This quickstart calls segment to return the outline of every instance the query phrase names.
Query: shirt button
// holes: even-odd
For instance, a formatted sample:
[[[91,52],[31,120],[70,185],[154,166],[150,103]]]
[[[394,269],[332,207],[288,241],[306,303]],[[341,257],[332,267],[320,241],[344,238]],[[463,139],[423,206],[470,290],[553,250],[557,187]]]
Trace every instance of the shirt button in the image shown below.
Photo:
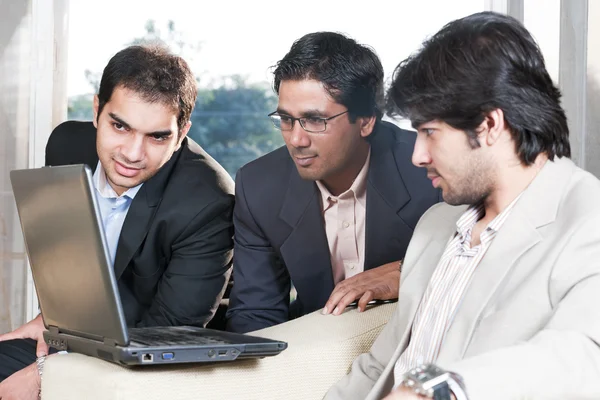
[[[350,224],[348,223],[350,222],[344,221],[342,225],[343,225],[344,228],[348,228]]]

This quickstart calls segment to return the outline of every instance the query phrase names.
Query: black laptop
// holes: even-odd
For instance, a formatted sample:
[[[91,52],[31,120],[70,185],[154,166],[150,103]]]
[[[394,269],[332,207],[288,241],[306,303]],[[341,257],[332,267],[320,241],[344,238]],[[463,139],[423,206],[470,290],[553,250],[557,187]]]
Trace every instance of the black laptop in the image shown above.
[[[142,365],[228,361],[277,355],[288,346],[285,342],[195,327],[183,326],[179,327],[127,328],[114,273],[110,260],[89,167],[82,165],[75,165],[11,171],[10,176],[41,311],[47,331],[44,335],[46,342],[54,348],[80,353],[125,365]]]

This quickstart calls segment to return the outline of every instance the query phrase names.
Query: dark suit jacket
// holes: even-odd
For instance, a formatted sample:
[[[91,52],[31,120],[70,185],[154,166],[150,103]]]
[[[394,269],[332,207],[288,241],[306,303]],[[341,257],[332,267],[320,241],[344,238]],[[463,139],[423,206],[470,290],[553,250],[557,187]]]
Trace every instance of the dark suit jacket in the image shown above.
[[[128,326],[160,326],[183,325],[205,326],[212,317],[221,298],[231,270],[233,239],[232,213],[234,202],[232,180],[225,170],[196,143],[186,137],[181,147],[155,175],[143,184],[133,201],[124,222],[118,243],[114,266],[122,302]],[[92,123],[68,121],[60,125],[52,132],[46,148],[46,165],[86,164],[94,171],[98,164],[96,149],[96,131]]]
[[[290,286],[292,281],[298,293],[295,314],[300,315],[314,311],[324,306],[334,288],[330,255],[322,216],[319,191],[315,183],[301,178],[287,150],[283,147],[242,167],[236,176],[236,204],[234,212],[235,239],[234,284],[230,299],[227,328],[237,332],[246,332],[281,323],[289,319]],[[411,159],[416,135],[386,122],[381,122],[371,137],[371,158],[368,172],[364,266],[366,270],[403,258],[417,221],[426,210],[440,199],[439,193],[426,177],[425,169],[412,166]]]

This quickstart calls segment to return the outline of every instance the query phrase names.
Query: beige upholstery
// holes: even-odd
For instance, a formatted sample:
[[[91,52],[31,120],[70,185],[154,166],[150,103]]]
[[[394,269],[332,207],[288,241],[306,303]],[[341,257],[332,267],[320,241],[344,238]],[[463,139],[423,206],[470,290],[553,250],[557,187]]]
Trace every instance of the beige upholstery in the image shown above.
[[[124,399],[171,400],[196,399],[210,400],[215,399],[259,399],[264,400],[285,398],[302,400],[321,399],[329,388],[347,373],[352,362],[359,354],[367,351],[395,309],[395,304],[386,304],[369,309],[362,314],[353,309],[339,316],[324,316],[316,312],[281,325],[254,332],[254,335],[288,341],[289,347],[278,356],[257,360],[248,360],[216,365],[207,365],[127,368],[93,358],[76,354],[49,357],[45,367],[42,391],[42,400]]]

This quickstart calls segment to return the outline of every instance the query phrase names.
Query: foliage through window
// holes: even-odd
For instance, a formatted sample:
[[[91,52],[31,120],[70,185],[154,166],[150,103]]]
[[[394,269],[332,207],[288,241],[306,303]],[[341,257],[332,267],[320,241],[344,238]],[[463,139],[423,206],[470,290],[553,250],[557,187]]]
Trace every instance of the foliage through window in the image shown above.
[[[268,83],[250,83],[241,74],[223,77],[207,86],[199,85],[197,102],[191,118],[192,124],[188,136],[197,142],[233,176],[241,166],[283,145],[281,134],[271,123],[266,115],[276,109],[277,99]],[[154,20],[148,20],[145,26],[146,34],[142,37],[132,39],[127,45],[137,44],[160,43],[168,46],[172,51],[188,60],[201,53],[201,44],[196,44],[186,39],[177,29],[173,21],[168,22],[165,35],[157,26]],[[92,108],[93,94],[73,95],[69,98],[68,119],[83,120],[92,120],[93,116]],[[85,70],[85,78],[97,94],[102,71]]]

